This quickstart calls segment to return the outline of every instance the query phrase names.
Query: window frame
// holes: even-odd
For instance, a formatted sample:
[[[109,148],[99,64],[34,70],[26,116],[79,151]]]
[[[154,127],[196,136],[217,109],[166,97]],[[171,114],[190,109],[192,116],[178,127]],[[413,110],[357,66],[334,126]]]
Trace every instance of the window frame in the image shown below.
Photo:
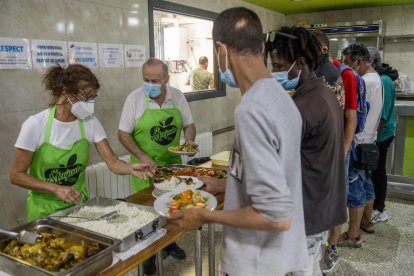
[[[174,13],[186,16],[189,16],[213,21],[217,18],[219,14],[213,12],[200,9],[183,5],[160,0],[148,0],[148,15],[150,56],[151,57],[155,57],[154,30],[154,21],[153,14],[154,10]],[[196,91],[184,93],[185,96],[188,102],[213,98],[222,97],[226,96],[226,85],[221,82],[219,76],[218,71],[217,61],[215,57],[213,63],[214,68],[216,84],[216,88],[211,90],[203,91]]]

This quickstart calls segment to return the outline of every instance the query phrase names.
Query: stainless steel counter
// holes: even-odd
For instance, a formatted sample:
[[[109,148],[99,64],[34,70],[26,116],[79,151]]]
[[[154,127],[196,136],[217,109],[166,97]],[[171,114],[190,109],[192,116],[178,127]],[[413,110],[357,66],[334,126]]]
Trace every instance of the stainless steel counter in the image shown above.
[[[414,93],[413,96],[413,100],[397,100],[395,104],[396,109],[397,123],[396,135],[394,141],[390,147],[387,156],[387,167],[389,190],[392,193],[396,193],[414,196],[414,177],[410,176],[405,176],[403,170],[405,155],[408,154],[414,154],[414,152],[409,152],[405,149],[406,143],[407,124],[406,123],[408,118],[414,118]]]

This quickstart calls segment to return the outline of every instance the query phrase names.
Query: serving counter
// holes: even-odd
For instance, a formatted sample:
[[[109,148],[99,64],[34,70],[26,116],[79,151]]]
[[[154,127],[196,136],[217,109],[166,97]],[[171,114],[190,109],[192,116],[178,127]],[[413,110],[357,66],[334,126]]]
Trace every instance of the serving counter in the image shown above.
[[[395,104],[396,110],[397,124],[396,135],[394,141],[390,147],[387,156],[387,170],[389,187],[389,191],[393,193],[402,194],[412,196],[414,196],[414,96],[412,100],[405,100],[403,101],[397,100]]]
[[[141,251],[127,259],[116,263],[102,271],[99,275],[123,275],[141,264],[150,257],[157,254],[158,267],[161,271],[162,275],[161,255],[160,253],[162,249],[173,242],[187,232],[168,222],[164,228],[167,230],[166,234]],[[128,202],[148,206],[153,206],[154,200],[152,195],[153,187],[149,187],[124,199]],[[214,224],[209,224],[208,228],[209,234],[208,250],[209,258],[209,274],[214,276],[215,272],[214,229]],[[195,246],[196,250],[195,259],[195,275],[201,276],[201,230],[196,230],[196,242]],[[216,195],[217,203],[216,209],[223,209],[224,196],[223,194]]]

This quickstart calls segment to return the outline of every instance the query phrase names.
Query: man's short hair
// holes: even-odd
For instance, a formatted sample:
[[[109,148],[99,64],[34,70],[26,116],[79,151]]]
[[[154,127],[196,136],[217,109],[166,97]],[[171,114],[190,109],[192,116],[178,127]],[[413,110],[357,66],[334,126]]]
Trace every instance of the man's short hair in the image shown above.
[[[327,47],[329,50],[329,41],[328,37],[324,32],[320,31],[312,31],[312,34],[315,36],[322,46],[323,47]]]
[[[348,55],[351,61],[356,61],[354,60],[360,59],[363,61],[369,62],[370,58],[369,57],[369,52],[366,46],[362,44],[355,43],[348,46],[342,50],[342,55]]]
[[[206,56],[203,56],[199,57],[199,63],[200,65],[204,65],[208,63],[208,58]]]
[[[168,76],[168,66],[162,61],[156,58],[152,58],[154,57],[150,58],[143,64],[142,69],[143,70],[144,70],[146,66],[161,66],[163,73],[164,77]]]
[[[259,18],[255,12],[243,7],[236,7],[225,10],[221,13],[215,21],[213,27],[213,42],[219,41],[225,44],[230,48],[241,54],[261,54],[263,42],[263,29]]]
[[[367,48],[369,52],[369,56],[370,62],[372,67],[377,70],[377,69],[382,67],[381,58],[381,56],[377,48],[373,47],[367,47]]]

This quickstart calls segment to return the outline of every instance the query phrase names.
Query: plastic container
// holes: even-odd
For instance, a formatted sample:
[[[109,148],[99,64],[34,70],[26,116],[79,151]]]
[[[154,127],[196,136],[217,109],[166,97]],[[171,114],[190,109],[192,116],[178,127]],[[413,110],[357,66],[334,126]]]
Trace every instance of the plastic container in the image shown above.
[[[213,165],[222,166],[228,167],[229,163],[230,153],[230,151],[222,151],[210,157],[211,160]]]

